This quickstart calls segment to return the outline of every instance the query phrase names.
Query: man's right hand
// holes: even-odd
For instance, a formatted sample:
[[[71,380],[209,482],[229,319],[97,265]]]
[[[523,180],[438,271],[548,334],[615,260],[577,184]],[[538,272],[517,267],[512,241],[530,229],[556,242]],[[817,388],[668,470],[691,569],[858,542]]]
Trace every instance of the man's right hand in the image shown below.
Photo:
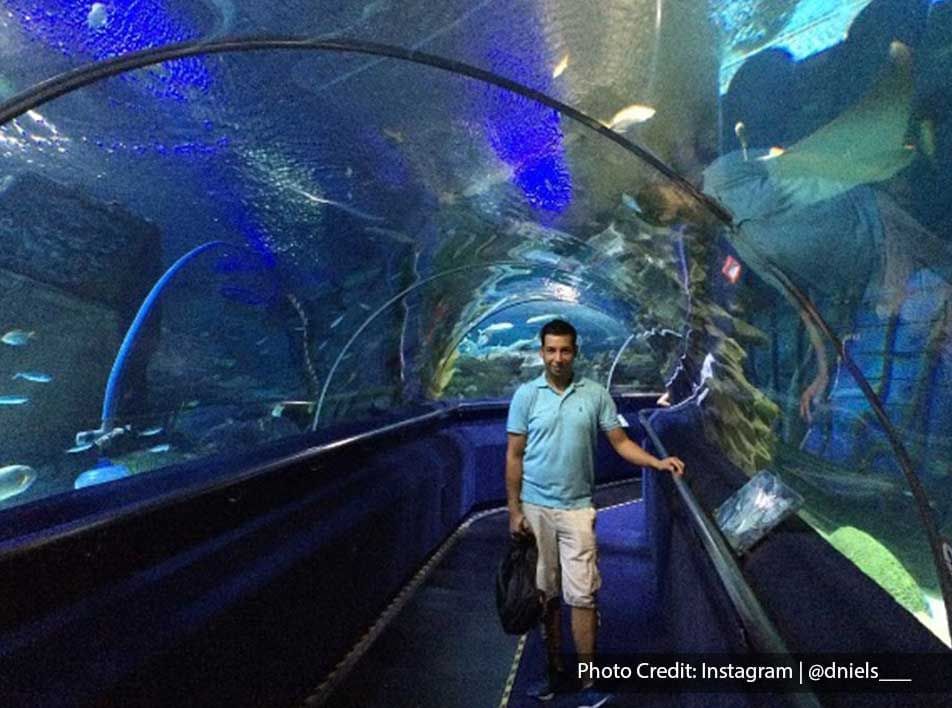
[[[509,528],[511,536],[517,536],[530,535],[532,533],[524,514],[520,511],[516,512],[511,511],[509,515]]]

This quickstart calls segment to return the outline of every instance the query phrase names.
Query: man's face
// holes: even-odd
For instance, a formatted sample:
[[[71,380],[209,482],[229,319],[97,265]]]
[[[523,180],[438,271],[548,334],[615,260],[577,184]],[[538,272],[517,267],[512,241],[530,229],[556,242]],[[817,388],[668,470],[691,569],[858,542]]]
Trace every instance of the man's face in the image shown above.
[[[558,335],[546,334],[541,351],[541,355],[546,369],[550,376],[561,379],[569,376],[572,372],[573,361],[576,353],[571,335]]]

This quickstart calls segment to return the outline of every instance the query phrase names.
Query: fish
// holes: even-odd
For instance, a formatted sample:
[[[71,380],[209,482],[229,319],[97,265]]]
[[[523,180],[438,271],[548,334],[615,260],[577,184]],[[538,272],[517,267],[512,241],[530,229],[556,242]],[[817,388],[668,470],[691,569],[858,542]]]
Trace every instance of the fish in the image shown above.
[[[654,116],[656,112],[654,108],[640,104],[632,104],[620,110],[615,114],[609,122],[606,127],[617,132],[623,132],[635,125],[645,122]]]
[[[534,324],[545,321],[549,321],[558,318],[558,314],[541,314],[543,315],[532,316],[526,320],[526,324]]]
[[[26,372],[18,372],[11,377],[12,380],[21,379],[37,383],[47,383],[51,382],[53,378],[51,375],[35,371],[28,371]]]
[[[0,502],[22,493],[27,490],[38,477],[34,469],[26,465],[17,464],[0,467]]]
[[[86,451],[93,447],[93,443],[89,443],[79,444],[64,451],[68,454],[74,454]]]
[[[297,187],[291,186],[291,190],[303,196],[310,201],[319,204],[331,206],[339,209],[358,218],[369,221],[380,222],[386,221],[383,217],[370,214],[350,205],[334,200],[319,196]]]
[[[12,346],[23,346],[27,344],[29,340],[35,337],[35,331],[26,331],[18,329],[14,329],[4,334],[0,340],[5,344]]]
[[[486,333],[490,333],[510,330],[515,326],[509,322],[498,322],[500,323],[495,323],[481,330],[481,332]]]
[[[385,136],[395,143],[400,144],[404,142],[406,138],[402,132],[398,130],[390,128],[382,128],[381,131],[383,134]]]
[[[557,78],[565,71],[568,66],[569,60],[569,55],[570,54],[566,53],[556,66],[553,71],[552,78]]]
[[[364,227],[365,232],[375,235],[380,235],[385,236],[401,243],[414,244],[415,240],[407,234],[397,230],[372,226]]]
[[[24,396],[8,395],[0,396],[0,405],[20,405],[28,402],[29,398]]]
[[[95,31],[103,30],[108,24],[109,20],[108,11],[106,5],[102,3],[97,2],[92,4],[86,18],[86,22],[88,29]]]
[[[123,465],[113,465],[110,460],[104,458],[98,462],[96,466],[80,474],[74,481],[73,487],[77,490],[86,487],[100,484],[131,476],[129,469]]]
[[[916,151],[907,146],[905,140],[911,117],[915,87],[910,49],[900,42],[894,40],[890,46],[890,62],[884,73],[859,102],[813,133],[787,148],[783,154],[766,162],[769,176],[778,181],[802,178],[822,178],[809,195],[810,202],[819,202],[845,192],[859,184],[879,182],[889,179],[914,161]]]
[[[786,152],[784,148],[776,146],[770,147],[767,153],[757,158],[759,160],[768,160],[773,159],[782,155]]]
[[[148,452],[159,454],[169,451],[171,447],[169,443],[164,443],[148,448]]]
[[[621,200],[625,207],[634,211],[639,214],[643,213],[635,198],[630,195],[626,193],[621,193]]]
[[[162,426],[156,426],[139,432],[138,435],[140,437],[151,437],[159,434],[164,431]]]
[[[336,328],[341,322],[344,318],[343,314],[339,316],[330,324],[329,328],[332,329]]]

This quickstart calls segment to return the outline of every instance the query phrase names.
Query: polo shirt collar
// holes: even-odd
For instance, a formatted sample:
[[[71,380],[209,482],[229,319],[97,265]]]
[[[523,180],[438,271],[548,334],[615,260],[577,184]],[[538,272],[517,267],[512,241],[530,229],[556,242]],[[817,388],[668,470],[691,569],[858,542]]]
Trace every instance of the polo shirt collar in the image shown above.
[[[575,388],[581,387],[584,383],[584,379],[576,374],[572,381],[565,390],[565,393]],[[541,388],[545,388],[549,386],[545,373],[543,373],[533,381],[536,387]]]

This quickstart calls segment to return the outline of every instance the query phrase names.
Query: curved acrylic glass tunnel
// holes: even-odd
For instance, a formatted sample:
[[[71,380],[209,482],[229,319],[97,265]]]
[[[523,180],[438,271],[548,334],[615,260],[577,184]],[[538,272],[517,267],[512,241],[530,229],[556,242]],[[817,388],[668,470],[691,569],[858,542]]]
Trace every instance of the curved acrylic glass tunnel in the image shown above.
[[[551,298],[627,332],[657,321],[676,334],[688,301],[672,255],[670,231],[642,224],[629,194],[661,176],[618,145],[548,108],[498,87],[421,65],[390,60],[354,79],[333,98],[306,90],[317,61],[332,74],[336,55],[307,59],[305,74],[291,51],[192,56],[106,78],[31,109],[4,128],[9,153],[4,215],[21,233],[16,281],[21,295],[5,301],[6,319],[31,336],[26,346],[12,348],[25,371],[50,374],[47,384],[16,378],[29,402],[8,408],[16,435],[4,444],[12,458],[29,462],[37,477],[9,495],[7,505],[67,490],[104,454],[112,465],[85,480],[145,470],[299,433],[325,397],[328,425],[441,395],[452,379],[454,352],[472,327],[505,303]],[[77,432],[95,429],[101,391],[118,342],[146,291],[175,257],[212,239],[236,244],[230,252],[203,254],[176,275],[136,344],[124,381],[116,432],[102,448],[73,444]],[[654,302],[633,302],[640,268],[627,263],[637,253],[655,270]],[[176,97],[155,96],[154,87],[183,74],[207,78],[200,87],[183,83]],[[603,360],[613,352],[594,329],[587,351]],[[511,387],[521,374],[517,366],[500,385]],[[641,370],[651,369],[652,351],[642,352]],[[275,75],[294,82],[276,87]]]
[[[683,336],[686,321],[706,328],[721,314],[696,308],[684,294],[703,281],[711,235],[688,224],[658,230],[641,221],[632,194],[661,176],[612,143],[521,97],[491,86],[414,65],[387,62],[351,81],[347,95],[308,95],[316,61],[333,75],[333,57],[308,58],[303,78],[293,72],[297,93],[250,94],[233,77],[286,71],[285,57],[225,55],[212,65],[190,64],[191,70],[211,77],[207,89],[186,89],[172,102],[157,98],[145,111],[134,83],[162,82],[185,60],[105,81],[59,99],[22,118],[14,130],[32,139],[12,144],[11,219],[55,240],[59,204],[75,213],[76,202],[95,227],[96,242],[114,244],[98,264],[71,253],[73,271],[109,273],[109,261],[134,251],[140,271],[127,270],[128,282],[142,284],[162,269],[148,221],[159,224],[163,250],[172,254],[212,237],[236,241],[252,256],[226,258],[186,278],[165,304],[144,377],[149,397],[131,390],[121,466],[136,472],[216,450],[223,442],[231,449],[296,432],[292,420],[310,415],[318,388],[324,396],[355,335],[368,336],[359,364],[341,381],[353,405],[336,406],[335,419],[350,419],[399,400],[414,400],[446,390],[466,331],[501,303],[551,292],[553,301],[590,303],[593,310],[613,312],[630,329],[668,329]],[[108,351],[108,338],[135,304],[135,286],[109,293],[108,284],[69,281],[69,268],[61,268],[66,284],[106,308],[75,315],[30,342],[34,364],[68,370],[79,359],[67,345],[79,331]],[[89,391],[71,389],[54,402],[71,413],[59,427],[21,418],[23,429],[43,430],[45,449],[79,420],[88,420]],[[75,452],[19,500],[53,493],[81,467],[83,451]],[[48,197],[44,222],[13,199],[24,187]],[[656,303],[631,297],[645,281],[645,261],[657,271]],[[695,242],[703,255],[678,263],[677,239]],[[660,372],[682,348],[669,346],[654,363]],[[449,288],[428,287],[445,273],[460,273]],[[44,355],[35,344],[60,338],[60,346]],[[120,218],[131,228],[119,236],[106,225]],[[685,261],[703,274],[678,273]],[[103,121],[101,103],[115,107]],[[639,265],[625,262],[635,251]]]

